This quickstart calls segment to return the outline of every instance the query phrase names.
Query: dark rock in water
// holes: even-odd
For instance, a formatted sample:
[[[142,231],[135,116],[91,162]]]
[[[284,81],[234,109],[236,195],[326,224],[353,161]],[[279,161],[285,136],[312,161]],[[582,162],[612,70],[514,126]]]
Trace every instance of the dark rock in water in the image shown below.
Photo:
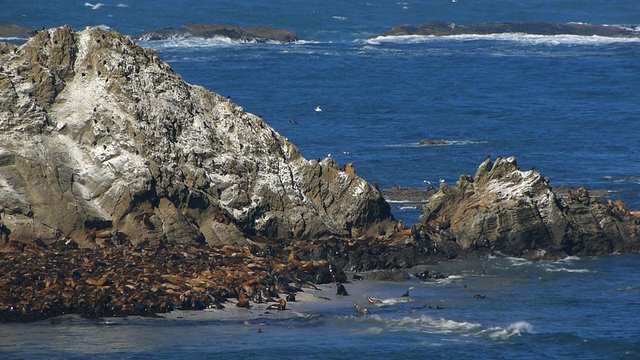
[[[478,35],[509,33],[519,33],[541,35],[569,35],[592,36],[619,37],[640,37],[640,31],[633,29],[624,27],[604,25],[594,25],[578,23],[570,23],[566,24],[535,22],[513,23],[503,23],[468,25],[460,25],[452,23],[434,21],[421,25],[406,25],[396,26],[386,33],[378,36],[386,36],[423,35],[443,36],[473,34]]]
[[[0,38],[15,38],[26,39],[33,36],[37,33],[37,29],[27,28],[19,25],[6,22],[0,22]]]
[[[406,271],[398,269],[391,269],[389,270],[380,270],[372,271],[368,276],[368,280],[381,281],[395,281],[393,282],[404,281],[410,279],[410,275]]]
[[[265,27],[251,27],[245,28],[232,25],[198,24],[187,24],[180,28],[168,28],[152,31],[133,37],[136,40],[142,40],[149,41],[191,37],[207,38],[224,37],[237,41],[246,42],[259,42],[257,43],[270,42],[289,43],[297,41],[297,35],[294,31]]]
[[[413,275],[421,280],[438,279],[442,279],[446,278],[442,273],[436,270],[431,269],[431,270],[427,269],[422,272],[423,273],[417,273]]]
[[[468,175],[461,176],[455,187],[443,185],[424,208],[424,214],[420,217],[421,230],[427,234],[435,251],[453,256],[487,253],[506,253],[534,259],[556,258],[568,255],[592,255],[636,251],[640,250],[640,230],[633,212],[620,201],[603,201],[593,197],[585,188],[578,188],[575,194],[569,192],[566,198],[556,196],[549,185],[549,181],[534,170],[522,171],[517,167],[515,158],[499,158],[494,162],[489,159],[482,163],[473,178]]]
[[[424,139],[419,142],[419,145],[427,146],[434,145],[443,145],[447,144],[447,141],[446,140],[438,139]]]

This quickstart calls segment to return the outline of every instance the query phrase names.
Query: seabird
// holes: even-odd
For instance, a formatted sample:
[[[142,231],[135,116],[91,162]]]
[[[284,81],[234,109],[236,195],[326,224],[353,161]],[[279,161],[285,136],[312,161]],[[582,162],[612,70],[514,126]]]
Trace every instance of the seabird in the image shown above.
[[[319,113],[320,112],[322,112],[322,110],[319,105],[317,107],[316,105],[315,111]]]

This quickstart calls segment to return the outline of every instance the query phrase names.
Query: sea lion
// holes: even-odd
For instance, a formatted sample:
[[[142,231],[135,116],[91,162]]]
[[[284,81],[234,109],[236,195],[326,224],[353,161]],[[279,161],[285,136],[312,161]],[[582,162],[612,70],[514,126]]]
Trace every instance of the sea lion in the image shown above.
[[[337,283],[337,295],[343,296],[347,296],[349,295],[346,289],[343,284],[339,283]]]
[[[582,187],[581,187],[576,190],[579,198],[584,198],[588,199],[589,197],[589,192],[586,188]]]
[[[345,164],[344,169],[345,172],[355,174],[356,172],[354,166],[354,162],[350,162],[352,163]]]
[[[238,301],[236,304],[237,307],[245,308],[249,308],[250,306],[250,304],[244,293],[241,291],[239,291],[238,294]]]
[[[369,309],[363,308],[358,304],[355,302],[353,302],[353,304],[355,308],[357,313],[362,315],[366,315],[370,314],[368,310]]]
[[[367,295],[366,298],[369,303],[376,305],[382,304],[382,301],[378,299],[373,298]]]
[[[279,304],[273,304],[268,306],[267,309],[268,310],[277,310],[282,311],[286,309],[286,302],[284,299],[280,299],[278,303]]]
[[[411,296],[409,294],[410,290],[411,290],[415,287],[410,287],[406,292],[401,295],[401,297],[407,297]]]

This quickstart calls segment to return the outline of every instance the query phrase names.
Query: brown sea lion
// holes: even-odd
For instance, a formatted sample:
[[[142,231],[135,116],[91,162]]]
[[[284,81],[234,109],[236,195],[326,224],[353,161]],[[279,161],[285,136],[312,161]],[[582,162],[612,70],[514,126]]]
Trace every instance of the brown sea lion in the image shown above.
[[[368,302],[375,305],[382,304],[382,301],[378,299],[373,298],[367,295],[366,298]]]
[[[344,171],[348,173],[351,173],[356,174],[355,169],[353,165],[354,165],[354,162],[353,162],[346,164],[344,167]]]
[[[358,304],[355,301],[353,304],[355,308],[357,313],[362,315],[366,315],[370,314],[368,310],[369,309],[363,308]]]
[[[286,302],[284,299],[280,299],[278,303],[279,304],[273,304],[268,306],[267,309],[268,310],[277,310],[282,311],[286,309]]]
[[[576,190],[579,198],[584,198],[588,199],[589,197],[589,192],[586,188],[582,187],[581,187]]]

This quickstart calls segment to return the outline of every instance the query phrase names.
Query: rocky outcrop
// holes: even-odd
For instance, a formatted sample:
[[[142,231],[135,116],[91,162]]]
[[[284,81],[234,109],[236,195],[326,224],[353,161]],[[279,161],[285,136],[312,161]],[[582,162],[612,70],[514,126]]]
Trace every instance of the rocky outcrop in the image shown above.
[[[329,235],[354,237],[392,227],[394,223],[389,207],[377,190],[355,174],[345,172],[330,158],[319,161],[304,159],[297,148],[256,116],[246,112],[228,99],[198,86],[189,85],[152,51],[143,49],[116,32],[92,27],[78,33],[67,26],[40,32],[21,47],[7,46],[0,58],[0,214],[3,227],[0,246],[10,241],[30,242],[38,239],[48,242],[61,238],[72,238],[82,246],[91,246],[105,239],[126,237],[132,241],[223,244],[244,243],[249,237],[314,239]]]
[[[390,31],[379,36],[429,35],[436,36],[464,35],[469,34],[480,35],[510,33],[519,33],[541,35],[569,35],[592,36],[619,37],[640,37],[640,31],[626,27],[603,25],[594,25],[578,23],[570,23],[566,24],[535,22],[513,23],[478,24],[474,25],[460,25],[452,23],[435,21],[420,25],[402,25],[393,27]]]
[[[19,25],[5,22],[0,22],[0,38],[16,38],[25,39],[30,37],[36,34],[37,30],[31,28],[27,28]]]
[[[431,239],[434,249],[440,249],[453,256],[468,253],[489,251],[535,258],[551,258],[569,255],[589,255],[636,251],[640,250],[640,220],[620,201],[603,201],[591,196],[585,188],[579,188],[576,194],[569,191],[566,197],[557,197],[552,190],[547,179],[534,170],[522,171],[518,168],[515,158],[499,158],[493,163],[490,158],[480,165],[474,177],[463,174],[455,187],[443,184],[425,207],[420,222],[421,228]]]
[[[235,41],[255,43],[274,42],[285,43],[289,43],[297,41],[297,36],[295,32],[288,30],[265,27],[252,27],[244,28],[239,26],[231,25],[199,24],[187,24],[180,28],[167,28],[151,31],[134,37],[135,40],[151,41],[193,37],[204,38],[225,37]]]

